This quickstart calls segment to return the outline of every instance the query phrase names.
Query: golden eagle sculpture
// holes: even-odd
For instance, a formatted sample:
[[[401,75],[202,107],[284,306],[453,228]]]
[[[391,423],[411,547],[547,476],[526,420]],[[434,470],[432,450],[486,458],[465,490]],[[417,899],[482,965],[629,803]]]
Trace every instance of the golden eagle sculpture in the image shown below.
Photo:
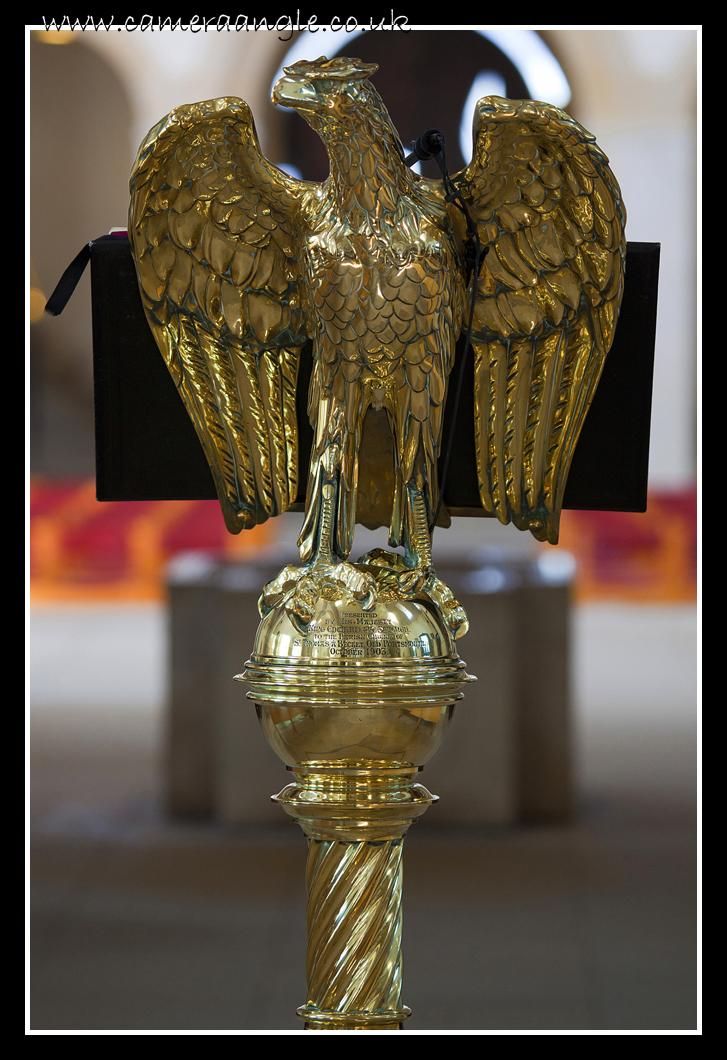
[[[300,546],[301,567],[288,567],[264,589],[262,611],[282,601],[304,630],[316,599],[329,590],[349,593],[369,608],[383,592],[428,593],[446,613],[455,637],[467,629],[463,611],[432,570],[431,533],[440,504],[437,471],[448,382],[460,333],[470,331],[475,364],[475,436],[481,500],[485,511],[554,544],[570,461],[615,332],[623,286],[625,213],[619,187],[595,138],[565,113],[546,103],[485,97],[475,107],[472,162],[452,179],[460,206],[441,181],[425,179],[410,170],[397,132],[370,78],[378,67],[351,58],[321,59],[291,65],[273,88],[273,103],[296,109],[323,140],[330,158],[330,176],[321,184],[290,178],[262,155],[249,106],[239,98],[223,98],[177,108],[155,126],[143,142],[132,171],[129,233],[147,318],[207,455],[228,529],[234,534],[287,510],[295,502],[298,480],[296,389],[301,348],[312,339],[313,367],[307,406],[314,433]],[[377,550],[349,564],[356,518],[357,479],[364,420],[370,407],[386,410],[392,438],[395,477],[389,539],[404,555]],[[479,271],[468,262],[462,206],[476,228],[481,250]]]

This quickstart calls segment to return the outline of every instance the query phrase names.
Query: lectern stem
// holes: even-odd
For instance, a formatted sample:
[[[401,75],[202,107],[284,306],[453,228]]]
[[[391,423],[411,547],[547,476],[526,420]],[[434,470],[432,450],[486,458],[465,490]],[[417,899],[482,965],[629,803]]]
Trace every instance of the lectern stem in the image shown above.
[[[308,902],[307,1004],[298,1011],[307,1028],[392,1029],[399,1027],[410,1011],[401,1006],[402,968],[401,945],[402,919],[402,859],[403,839],[353,842],[310,839],[307,869]]]

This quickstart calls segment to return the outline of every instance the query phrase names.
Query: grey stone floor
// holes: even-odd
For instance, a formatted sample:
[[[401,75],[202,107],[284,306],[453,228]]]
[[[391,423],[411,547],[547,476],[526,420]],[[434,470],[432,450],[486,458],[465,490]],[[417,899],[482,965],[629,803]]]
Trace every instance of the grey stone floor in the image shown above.
[[[412,828],[405,849],[404,1000],[414,1011],[406,1033],[698,1033],[697,972],[696,711],[696,611],[692,608],[590,607],[574,612],[574,673],[580,794],[577,820],[560,826],[445,830],[422,821]],[[296,826],[234,828],[166,822],[157,808],[166,617],[159,607],[42,610],[31,615],[30,1033],[298,1033],[295,1008],[305,1000],[305,843]]]

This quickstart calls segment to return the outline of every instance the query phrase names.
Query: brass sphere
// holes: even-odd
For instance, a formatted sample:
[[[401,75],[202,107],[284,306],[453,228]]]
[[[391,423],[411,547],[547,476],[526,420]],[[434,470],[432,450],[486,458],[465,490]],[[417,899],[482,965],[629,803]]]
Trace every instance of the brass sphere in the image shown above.
[[[382,762],[422,766],[436,751],[448,727],[456,701],[462,698],[462,684],[469,680],[444,621],[435,605],[428,599],[405,600],[391,594],[366,611],[356,599],[319,599],[306,633],[297,630],[283,603],[272,610],[260,623],[252,656],[238,679],[247,683],[266,737],[280,758],[290,766],[313,762]]]

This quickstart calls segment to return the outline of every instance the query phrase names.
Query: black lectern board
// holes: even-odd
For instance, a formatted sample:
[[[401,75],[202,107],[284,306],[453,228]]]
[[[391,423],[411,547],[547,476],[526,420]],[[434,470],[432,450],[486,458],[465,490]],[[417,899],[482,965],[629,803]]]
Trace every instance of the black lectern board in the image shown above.
[[[92,296],[96,426],[97,498],[102,501],[189,499],[215,499],[216,493],[204,453],[145,319],[128,240],[122,236],[107,236],[91,242]],[[648,460],[660,244],[628,243],[624,296],[616,337],[574,455],[564,500],[565,509],[646,511]],[[444,425],[443,450],[451,430],[456,432],[444,499],[449,508],[480,514],[474,444],[473,359],[470,353],[456,423],[452,424],[452,385]],[[312,357],[310,346],[303,351],[298,392],[300,467],[306,469],[312,436],[305,409]],[[462,350],[461,342],[451,379],[455,379]],[[299,501],[303,502],[306,476],[302,473]]]

